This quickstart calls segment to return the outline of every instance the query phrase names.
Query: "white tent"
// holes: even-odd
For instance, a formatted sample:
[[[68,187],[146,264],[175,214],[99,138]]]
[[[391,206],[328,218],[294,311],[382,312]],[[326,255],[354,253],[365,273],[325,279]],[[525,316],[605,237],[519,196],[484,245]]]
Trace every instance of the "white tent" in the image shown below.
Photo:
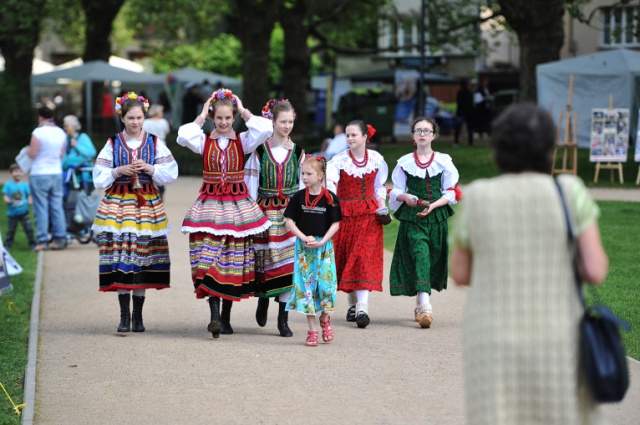
[[[39,74],[52,71],[56,68],[54,65],[50,63],[34,57],[32,64],[32,74]],[[4,57],[0,54],[0,72],[5,70],[5,62]]]
[[[538,104],[549,110],[557,123],[561,111],[566,111],[569,93],[570,77],[574,78],[572,95],[571,110],[577,112],[578,120],[577,125],[578,147],[589,147],[591,124],[591,108],[608,108],[610,96],[613,96],[613,108],[630,108],[631,119],[630,136],[635,135],[640,101],[640,52],[624,49],[616,49],[538,65],[536,71]]]
[[[111,55],[108,62],[109,65],[125,69],[130,71],[139,72],[144,72],[144,66],[136,62],[117,56]],[[66,62],[56,66],[55,67],[56,70],[70,68],[82,65],[84,63],[82,58],[76,58],[76,59]]]
[[[138,90],[142,87],[150,88],[153,86],[162,87],[166,78],[161,75],[155,75],[131,71],[110,65],[104,61],[92,61],[78,66],[73,67],[36,75],[32,75],[32,93],[35,93],[34,87],[38,85],[44,85],[48,84],[53,85],[62,84],[66,81],[80,81],[85,83],[85,95],[86,99],[85,106],[86,129],[88,133],[92,133],[92,102],[91,83],[108,81],[113,84],[116,80],[120,84],[135,84]]]

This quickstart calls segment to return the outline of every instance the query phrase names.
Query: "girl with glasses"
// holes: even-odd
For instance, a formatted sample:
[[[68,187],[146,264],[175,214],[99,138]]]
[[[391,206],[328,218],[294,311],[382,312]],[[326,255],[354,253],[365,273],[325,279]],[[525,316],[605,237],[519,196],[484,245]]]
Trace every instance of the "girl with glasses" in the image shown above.
[[[390,194],[389,205],[400,222],[390,273],[390,291],[392,296],[416,296],[415,320],[423,328],[429,328],[433,320],[430,298],[432,288],[438,291],[446,289],[448,273],[447,266],[448,247],[447,243],[448,231],[447,219],[454,214],[450,204],[454,204],[462,197],[458,187],[459,174],[449,155],[437,152],[432,149],[432,142],[438,137],[438,127],[434,119],[426,117],[419,117],[413,122],[412,129],[415,151],[400,158],[392,174],[394,187]]]

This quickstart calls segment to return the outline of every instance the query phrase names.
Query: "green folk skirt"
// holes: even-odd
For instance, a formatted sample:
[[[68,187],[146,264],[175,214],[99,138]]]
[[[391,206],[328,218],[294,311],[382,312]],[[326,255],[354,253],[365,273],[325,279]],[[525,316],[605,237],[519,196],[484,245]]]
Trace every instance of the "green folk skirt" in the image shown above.
[[[439,291],[447,288],[448,270],[448,224],[446,219],[438,222],[423,222],[401,221],[397,237],[390,273],[390,293],[394,296],[402,295],[407,296],[414,296],[419,292],[426,292],[430,294],[432,289]]]

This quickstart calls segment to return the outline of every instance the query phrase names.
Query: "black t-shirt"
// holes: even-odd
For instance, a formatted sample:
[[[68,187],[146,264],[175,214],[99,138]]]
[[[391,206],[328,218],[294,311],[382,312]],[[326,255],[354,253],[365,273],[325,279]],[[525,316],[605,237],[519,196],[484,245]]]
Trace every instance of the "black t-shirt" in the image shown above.
[[[292,219],[300,231],[308,236],[318,236],[323,237],[333,223],[341,220],[342,216],[338,198],[333,192],[329,191],[333,199],[333,204],[329,205],[325,195],[313,209],[308,209],[305,205],[305,194],[306,188],[297,192],[291,197],[288,205],[284,213],[284,217]],[[310,195],[310,202],[314,201],[318,195]]]

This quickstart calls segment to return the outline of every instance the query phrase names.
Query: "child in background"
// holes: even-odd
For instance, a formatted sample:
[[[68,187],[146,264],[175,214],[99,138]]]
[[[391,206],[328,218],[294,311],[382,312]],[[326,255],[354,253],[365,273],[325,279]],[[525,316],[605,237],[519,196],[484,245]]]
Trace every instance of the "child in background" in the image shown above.
[[[458,188],[459,174],[449,155],[433,151],[432,143],[438,135],[438,127],[434,118],[420,117],[413,122],[412,129],[415,151],[400,158],[392,174],[394,187],[390,194],[389,205],[400,222],[390,273],[390,292],[392,296],[416,296],[415,320],[423,328],[429,328],[433,320],[430,299],[431,289],[440,291],[447,288],[448,226],[447,219],[454,214],[450,204],[455,204],[462,196]]]
[[[36,243],[32,226],[29,214],[29,205],[33,204],[29,185],[22,181],[24,174],[22,170],[16,163],[10,165],[9,170],[13,180],[6,183],[3,187],[4,200],[7,204],[8,228],[5,238],[4,246],[8,249],[11,248],[18,223],[20,223],[27,236],[29,245],[32,250],[36,248]]]
[[[233,334],[230,318],[233,303],[253,296],[256,290],[254,236],[265,231],[272,225],[249,193],[244,178],[244,155],[251,153],[273,133],[272,121],[252,114],[243,105],[241,100],[228,89],[220,89],[213,92],[204,103],[201,113],[194,122],[182,125],[178,131],[177,143],[202,156],[203,170],[203,182],[196,200],[188,211],[183,221],[181,232],[189,234],[190,263],[195,293],[198,299],[208,297],[211,317],[207,329],[215,339],[221,334]],[[237,134],[232,126],[238,113],[244,119],[248,130]],[[207,116],[215,121],[215,129],[206,135],[201,128]],[[220,312],[220,298],[224,299]]]
[[[255,296],[259,298],[256,313],[257,324],[262,327],[266,326],[270,298],[277,298],[279,309],[277,327],[282,337],[289,337],[293,335],[288,325],[288,313],[285,309],[292,287],[292,279],[296,236],[286,228],[283,214],[289,202],[290,197],[299,191],[300,165],[304,159],[304,150],[293,142],[289,136],[294,127],[295,113],[291,103],[284,99],[273,99],[268,101],[262,111],[262,116],[273,121],[273,133],[267,142],[257,148],[251,156],[245,168],[245,180],[250,193],[272,224],[268,230],[254,236],[256,265],[256,291]]]
[[[324,158],[309,156],[302,164],[302,181],[306,187],[293,195],[285,211],[286,227],[296,236],[293,287],[286,310],[295,310],[306,315],[309,328],[306,341],[306,346],[318,346],[318,333],[315,327],[316,312],[321,311],[320,320],[323,342],[330,343],[334,337],[330,322],[330,313],[334,311],[336,296],[337,279],[333,245],[331,239],[338,229],[342,217],[338,197],[325,188],[321,183],[326,177],[326,164]]]

